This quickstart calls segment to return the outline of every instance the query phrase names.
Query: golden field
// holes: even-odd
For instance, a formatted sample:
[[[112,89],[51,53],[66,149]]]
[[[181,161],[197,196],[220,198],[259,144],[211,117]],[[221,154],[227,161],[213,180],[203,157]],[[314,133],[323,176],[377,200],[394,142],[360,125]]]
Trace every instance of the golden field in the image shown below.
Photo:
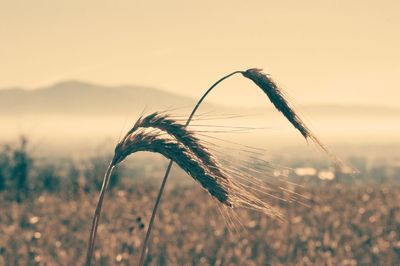
[[[241,222],[236,222],[237,228],[228,229],[214,201],[199,186],[169,184],[153,230],[147,265],[398,265],[400,261],[400,186],[388,182],[358,185],[323,182],[308,185],[302,193],[310,199],[305,202],[310,206],[272,202],[284,209],[285,221],[280,222],[252,211],[236,210]],[[0,213],[0,265],[83,265],[91,221],[98,193],[80,193],[69,197],[47,192],[40,195],[30,197],[19,203],[8,199],[6,191],[0,194],[2,209]],[[136,182],[114,190],[107,195],[99,228],[95,254],[95,265],[137,265],[145,230],[158,188],[158,184]]]

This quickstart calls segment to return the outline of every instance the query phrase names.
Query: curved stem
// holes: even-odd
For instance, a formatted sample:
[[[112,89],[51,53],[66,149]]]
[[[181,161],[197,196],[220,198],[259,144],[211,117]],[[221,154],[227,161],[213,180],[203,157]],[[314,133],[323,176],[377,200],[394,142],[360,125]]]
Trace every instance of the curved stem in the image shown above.
[[[157,196],[156,202],[150,219],[148,230],[147,230],[144,242],[142,249],[139,265],[143,265],[144,263],[145,256],[146,250],[147,245],[146,245],[149,239],[156,212],[158,208],[161,198],[162,193],[164,189],[167,179],[173,164],[173,162],[171,159],[168,165],[161,185],[160,190]]]
[[[89,241],[86,260],[85,266],[89,266],[91,265],[91,261],[93,254],[94,247],[97,230],[98,224],[100,217],[102,205],[107,187],[108,187],[109,181],[114,167],[113,160],[109,165],[106,171],[103,181],[98,200],[96,208],[94,217],[93,218],[92,224]]]
[[[215,87],[220,83],[226,79],[236,74],[243,73],[243,71],[235,71],[223,77],[213,84],[204,94],[199,100],[194,108],[191,113],[185,125],[186,126],[188,126],[196,112],[205,98],[213,89]]]
[[[146,253],[146,250],[151,231],[154,221],[155,217],[165,186],[167,180],[171,169],[173,164],[173,160],[170,160],[165,173],[159,192],[157,196],[156,202],[153,209],[148,228],[146,234],[142,249],[139,265],[139,266],[143,266]],[[235,71],[223,77],[213,84],[203,95],[196,104],[189,117],[185,125],[187,127],[190,123],[197,110],[198,109],[205,98],[216,86],[224,80],[234,75],[239,73],[243,73],[243,71]]]

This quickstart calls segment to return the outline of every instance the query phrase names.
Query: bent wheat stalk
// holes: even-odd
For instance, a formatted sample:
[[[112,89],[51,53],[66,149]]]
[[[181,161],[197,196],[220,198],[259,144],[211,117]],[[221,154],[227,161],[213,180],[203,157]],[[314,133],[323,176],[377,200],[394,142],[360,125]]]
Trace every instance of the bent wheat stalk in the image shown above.
[[[134,126],[123,138],[116,146],[113,158],[105,175],[102,186],[92,225],[86,262],[86,265],[90,265],[93,253],[96,234],[105,193],[111,176],[112,169],[130,155],[136,152],[145,151],[160,153],[171,160],[175,162],[206,190],[207,190],[212,197],[225,206],[225,208],[244,207],[260,211],[278,218],[280,218],[280,212],[246,189],[243,184],[233,179],[222,167],[214,156],[200,141],[193,133],[175,121],[164,116],[155,113],[139,120]],[[179,140],[184,138],[186,143],[190,143],[190,148]],[[157,129],[149,132],[145,129],[149,127]],[[204,159],[205,154],[209,159]]]
[[[236,74],[241,74],[245,77],[251,80],[266,94],[277,110],[281,112],[297,130],[299,130],[305,139],[309,138],[322,148],[324,151],[340,165],[342,164],[315,135],[311,131],[305,124],[291,106],[285,97],[283,92],[276,84],[273,80],[263,73],[261,69],[254,68],[244,71],[235,71],[221,78],[210,87],[199,100],[192,111],[185,125],[187,127],[190,123],[197,110],[208,94],[220,83],[226,79]],[[156,214],[166,182],[173,164],[172,159],[168,165],[157,197],[155,205],[153,209],[149,225],[144,242],[139,265],[143,266],[147,245]]]
[[[90,265],[93,254],[95,239],[105,193],[108,186],[113,168],[131,154],[140,151],[144,151],[157,152],[174,161],[184,170],[203,186],[212,196],[225,205],[231,207],[232,205],[232,199],[228,197],[229,181],[225,176],[218,176],[211,172],[195,154],[183,144],[176,140],[165,139],[161,137],[161,131],[157,133],[146,133],[142,128],[136,128],[129,131],[127,135],[116,146],[113,158],[108,167],[103,181],[95,213],[92,224],[89,241],[86,261],[86,265]]]

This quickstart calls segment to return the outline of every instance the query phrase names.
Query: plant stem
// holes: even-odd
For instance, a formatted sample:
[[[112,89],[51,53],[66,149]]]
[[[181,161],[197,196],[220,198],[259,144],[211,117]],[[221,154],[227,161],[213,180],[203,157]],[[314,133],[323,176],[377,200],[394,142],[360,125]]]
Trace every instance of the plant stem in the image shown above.
[[[113,162],[110,162],[105,174],[100,192],[100,193],[97,204],[94,217],[92,223],[87,253],[86,261],[85,265],[90,266],[94,248],[98,224],[100,217],[102,205],[107,187],[108,187],[109,182],[114,166]]]
[[[164,189],[167,180],[171,169],[173,164],[174,163],[171,159],[168,165],[158,194],[156,200],[152,213],[149,224],[144,241],[142,249],[142,251],[140,259],[139,266],[143,266],[146,253],[146,250],[151,231],[154,221],[155,217]],[[190,123],[197,110],[198,109],[205,98],[213,89],[215,87],[224,80],[234,75],[239,73],[243,73],[243,71],[235,71],[223,77],[213,84],[204,94],[199,100],[192,111],[185,125],[187,127]]]
[[[160,190],[157,196],[156,202],[151,216],[149,226],[147,230],[142,249],[139,265],[143,265],[144,263],[145,256],[146,252],[147,243],[149,239],[152,227],[154,222],[154,218],[159,205],[164,188],[169,174],[173,164],[173,160],[170,160],[165,173],[164,178],[161,185]]]

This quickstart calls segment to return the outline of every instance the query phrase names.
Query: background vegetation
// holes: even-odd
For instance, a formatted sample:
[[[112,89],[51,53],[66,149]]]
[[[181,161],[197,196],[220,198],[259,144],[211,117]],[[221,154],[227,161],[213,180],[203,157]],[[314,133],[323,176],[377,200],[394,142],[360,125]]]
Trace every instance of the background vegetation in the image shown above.
[[[237,230],[230,233],[214,202],[210,200],[208,194],[190,182],[180,182],[190,179],[180,174],[171,178],[154,229],[147,264],[152,265],[395,265],[400,262],[400,199],[399,168],[378,166],[371,167],[361,158],[351,158],[351,162],[361,170],[361,174],[331,181],[321,180],[315,177],[292,175],[292,179],[304,185],[300,192],[309,199],[306,206],[276,201],[272,203],[283,208],[286,219],[283,223],[252,211],[238,210]],[[15,147],[3,146],[0,155],[0,265],[83,265],[88,234],[101,179],[108,162],[107,156],[101,155],[77,162],[69,159],[55,160],[36,158],[29,153],[29,145],[24,137]],[[148,178],[148,169],[135,167],[135,171],[119,168],[114,175],[100,224],[95,254],[95,265],[134,265],[137,261],[150,213],[159,185],[159,180]],[[303,163],[299,159],[287,160],[283,163],[299,168]],[[323,166],[315,162],[316,168]]]

